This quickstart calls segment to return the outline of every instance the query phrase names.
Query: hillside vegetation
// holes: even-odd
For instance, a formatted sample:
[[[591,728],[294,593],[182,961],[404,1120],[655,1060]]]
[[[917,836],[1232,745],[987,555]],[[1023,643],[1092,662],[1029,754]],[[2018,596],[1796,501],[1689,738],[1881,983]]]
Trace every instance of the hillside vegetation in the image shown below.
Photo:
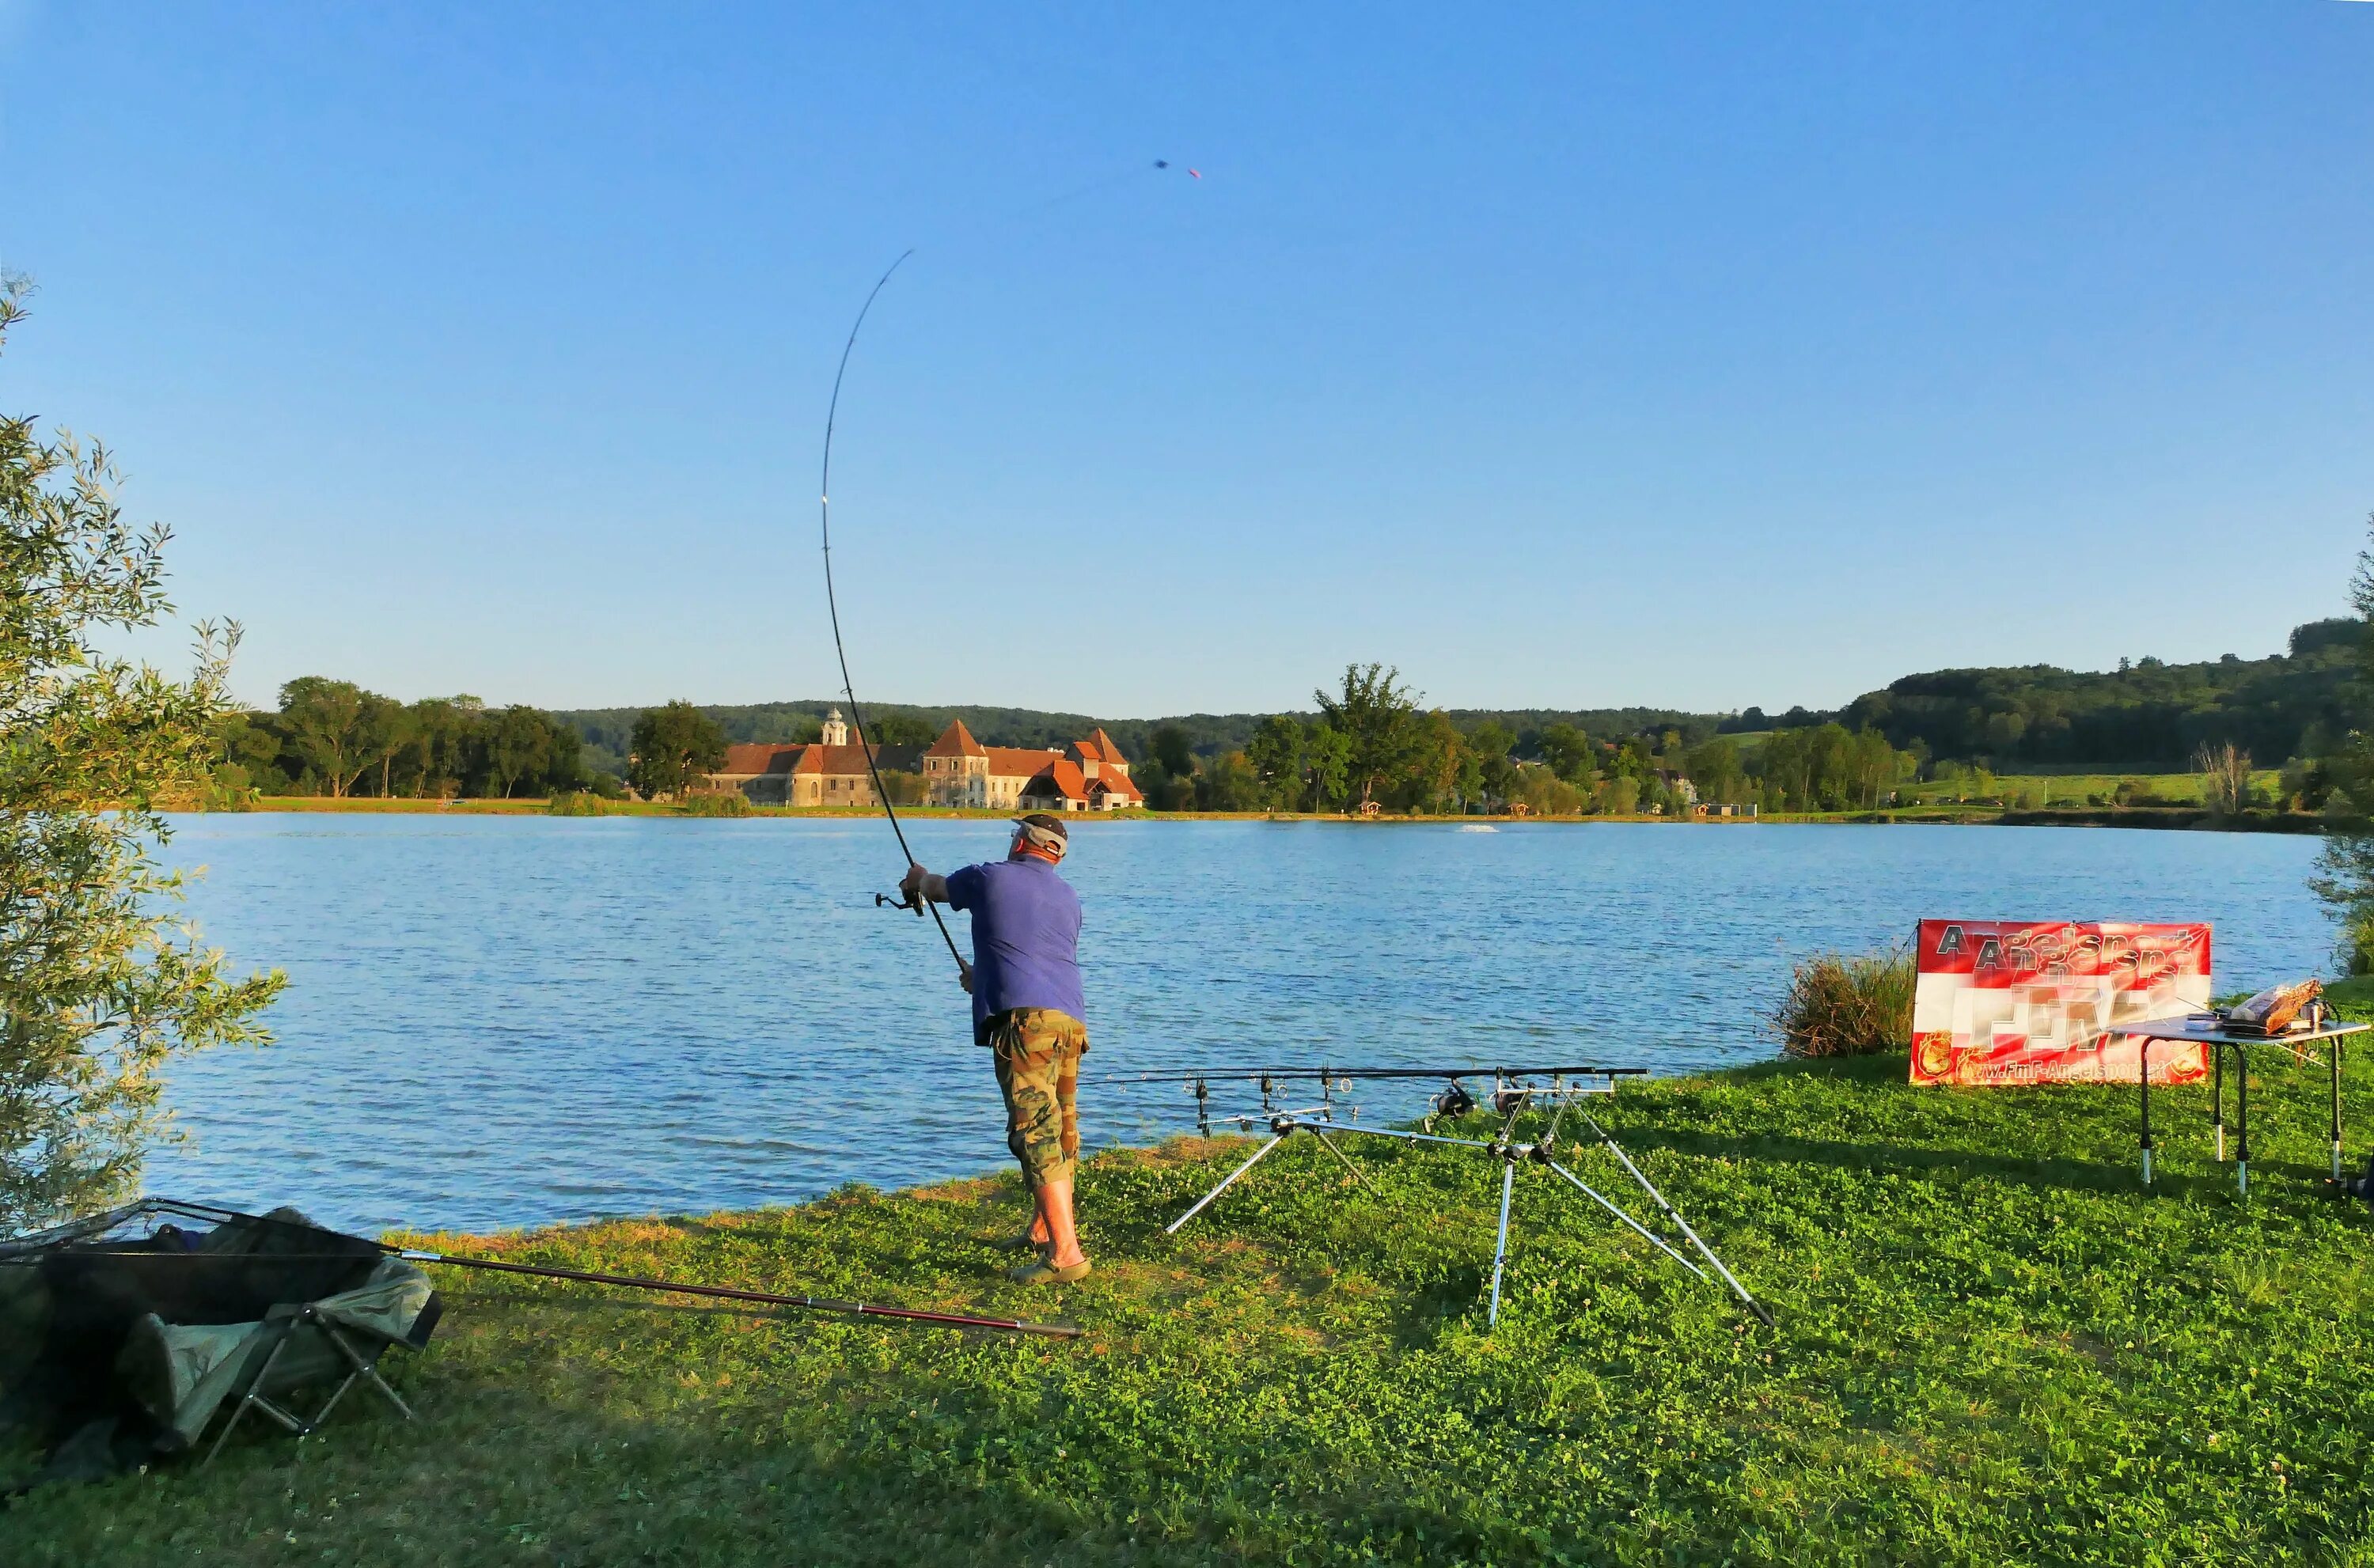
[[[1851,731],[1875,727],[1893,746],[1933,760],[1984,764],[1998,772],[2166,773],[2189,769],[2202,745],[2234,744],[2266,766],[2317,755],[2350,727],[2348,686],[2365,623],[2339,618],[2298,626],[2284,654],[2174,665],[2148,656],[2117,671],[2086,673],[2047,665],[1937,671],[1907,675],[1838,709],[1704,713],[1652,708],[1446,709],[1446,717],[1463,732],[1492,723],[1515,737],[1515,755],[1539,759],[1544,734],[1565,726],[1604,741],[1674,731],[1691,747],[1720,732],[1743,737],[1838,721]],[[1056,746],[1102,726],[1133,759],[1152,755],[1157,728],[1176,727],[1198,756],[1216,757],[1251,744],[1266,714],[1197,714],[1152,719],[1115,718],[1001,707],[872,704],[865,710],[883,740],[926,740],[959,718],[986,744],[1028,747]],[[799,742],[815,739],[820,717],[837,703],[821,699],[703,707],[733,741]],[[590,766],[623,774],[628,735],[641,708],[617,708],[558,712],[585,740]]]

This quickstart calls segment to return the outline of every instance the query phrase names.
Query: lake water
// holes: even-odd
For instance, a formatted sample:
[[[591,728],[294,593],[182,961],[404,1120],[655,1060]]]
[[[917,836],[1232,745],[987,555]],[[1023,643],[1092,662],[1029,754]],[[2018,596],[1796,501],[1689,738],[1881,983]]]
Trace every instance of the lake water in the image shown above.
[[[169,1094],[194,1141],[151,1161],[150,1189],[246,1206],[288,1201],[347,1225],[490,1228],[604,1215],[698,1211],[799,1200],[855,1178],[888,1188],[988,1169],[1005,1158],[997,1095],[946,954],[927,921],[871,907],[903,867],[881,821],[744,821],[264,814],[179,818],[170,858],[208,869],[190,900],[210,940],[243,964],[287,969],[274,1048],[209,1053],[176,1067]],[[2321,970],[2332,931],[2302,884],[2318,845],[2307,837],[2102,830],[1824,825],[1429,825],[1092,822],[1079,827],[1066,871],[1083,895],[1092,1048],[1084,1071],[1083,1133],[1090,1143],[1142,1141],[1194,1124],[1184,1090],[1098,1086],[1099,1078],[1172,1064],[1635,1062],[1665,1071],[1754,1060],[1776,1049],[1760,1021],[1799,955],[1901,941],[1920,917],[2212,920],[2218,986],[2254,987]],[[1002,824],[938,820],[908,826],[919,856],[937,870],[1003,851]],[[1369,1117],[1416,1114],[1416,1090],[1359,1097]]]

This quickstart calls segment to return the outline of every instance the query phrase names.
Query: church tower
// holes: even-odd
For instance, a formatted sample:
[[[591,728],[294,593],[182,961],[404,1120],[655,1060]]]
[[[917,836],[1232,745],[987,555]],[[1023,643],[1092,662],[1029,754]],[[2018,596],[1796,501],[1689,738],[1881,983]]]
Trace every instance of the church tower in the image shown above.
[[[841,746],[849,743],[849,730],[839,708],[833,708],[823,722],[821,737],[822,743],[829,746]]]

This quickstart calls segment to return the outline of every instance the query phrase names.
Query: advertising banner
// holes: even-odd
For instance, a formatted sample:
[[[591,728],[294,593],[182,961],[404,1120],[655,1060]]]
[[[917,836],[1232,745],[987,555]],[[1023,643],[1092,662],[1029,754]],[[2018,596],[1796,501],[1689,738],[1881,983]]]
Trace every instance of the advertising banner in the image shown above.
[[[2211,928],[2206,924],[1925,920],[1918,925],[1910,1071],[1912,1082],[1979,1085],[2061,1082],[2137,1082],[2140,1044],[2119,1025],[2207,1011],[2211,996]],[[2150,1059],[2154,1084],[2195,1082],[2209,1071],[2206,1045],[2155,1042]]]

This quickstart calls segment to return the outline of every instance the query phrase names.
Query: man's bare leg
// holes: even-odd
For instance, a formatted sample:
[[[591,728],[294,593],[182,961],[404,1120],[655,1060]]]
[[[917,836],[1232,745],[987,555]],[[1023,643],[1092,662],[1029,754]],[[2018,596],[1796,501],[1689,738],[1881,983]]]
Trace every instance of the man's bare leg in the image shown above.
[[[1030,1242],[1043,1250],[1050,1243],[1050,1227],[1040,1189],[1032,1188],[1031,1192],[1032,1216],[1028,1234]]]
[[[1051,1267],[1064,1270],[1086,1260],[1076,1235],[1073,1200],[1073,1181],[1067,1177],[1051,1181],[1036,1189],[1034,1196],[1039,1218],[1033,1228],[1034,1238],[1043,1226],[1051,1246],[1046,1259]]]

